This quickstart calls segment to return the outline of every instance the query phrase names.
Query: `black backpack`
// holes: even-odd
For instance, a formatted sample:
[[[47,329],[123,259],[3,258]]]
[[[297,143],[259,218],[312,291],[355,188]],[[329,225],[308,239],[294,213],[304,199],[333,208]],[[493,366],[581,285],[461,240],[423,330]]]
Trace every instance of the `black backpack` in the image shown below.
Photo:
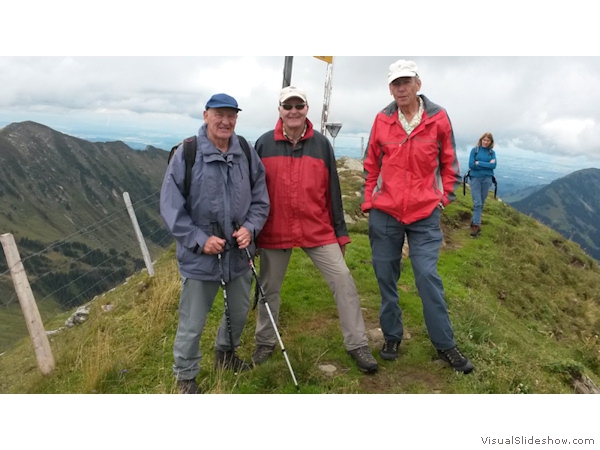
[[[463,195],[466,195],[466,189],[467,179],[470,178],[470,169],[465,175],[463,178]],[[497,181],[495,177],[496,176],[492,176],[492,181],[494,185],[494,199],[498,198],[497,197]],[[475,158],[479,150],[478,146],[475,151]]]
[[[188,138],[183,141],[184,151],[184,157],[186,165],[186,170],[184,184],[184,196],[187,197],[190,191],[191,179],[191,173],[196,157],[196,147],[197,149],[196,135]],[[237,135],[242,148],[251,168],[251,157],[249,144],[243,136]],[[169,164],[178,148],[183,143],[179,143],[171,149],[167,163]]]

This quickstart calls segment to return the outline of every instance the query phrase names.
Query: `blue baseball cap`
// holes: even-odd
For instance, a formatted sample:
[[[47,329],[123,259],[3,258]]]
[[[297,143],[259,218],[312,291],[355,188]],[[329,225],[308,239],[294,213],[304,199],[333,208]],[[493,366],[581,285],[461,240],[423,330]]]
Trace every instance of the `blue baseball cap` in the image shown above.
[[[210,108],[232,108],[238,110],[236,111],[241,111],[236,100],[232,97],[228,95],[223,93],[219,93],[212,96],[206,104],[205,108],[207,110]]]

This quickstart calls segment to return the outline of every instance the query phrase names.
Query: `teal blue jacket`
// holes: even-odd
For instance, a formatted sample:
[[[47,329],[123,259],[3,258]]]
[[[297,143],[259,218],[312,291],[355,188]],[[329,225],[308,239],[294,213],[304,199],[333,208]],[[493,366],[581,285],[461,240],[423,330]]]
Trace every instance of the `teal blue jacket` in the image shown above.
[[[493,176],[497,164],[497,160],[495,152],[493,149],[489,149],[485,147],[476,147],[471,150],[469,161],[470,177],[480,177]],[[495,163],[491,163],[492,159]]]

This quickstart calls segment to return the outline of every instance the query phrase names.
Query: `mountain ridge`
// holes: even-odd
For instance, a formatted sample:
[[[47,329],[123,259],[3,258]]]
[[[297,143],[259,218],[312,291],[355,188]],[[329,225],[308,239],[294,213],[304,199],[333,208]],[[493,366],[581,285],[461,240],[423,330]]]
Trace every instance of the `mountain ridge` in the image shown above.
[[[123,193],[127,191],[135,206],[139,222],[152,255],[156,254],[171,242],[158,211],[159,192],[167,162],[168,152],[152,148],[145,151],[133,150],[121,141],[93,143],[57,131],[36,122],[26,121],[8,125],[0,130],[0,234],[13,233],[26,269],[32,280],[39,280],[31,285],[38,299],[49,297],[44,306],[52,310],[51,303],[56,302],[58,307],[72,307],[117,284],[143,266],[141,251],[133,247],[137,240],[123,200]],[[15,302],[12,283],[6,272],[5,256],[0,251],[0,306]],[[47,255],[35,255],[45,248],[51,248]],[[5,336],[0,328],[0,351]]]
[[[166,163],[164,152],[154,149],[145,152],[133,150],[121,141],[102,143],[93,143],[61,133],[43,125],[32,122],[23,122],[9,125],[0,130],[0,198],[26,200],[28,196],[31,204],[48,202],[48,209],[58,207],[72,219],[68,221],[83,226],[73,209],[79,201],[84,200],[98,211],[86,211],[97,219],[105,215],[108,207],[117,205],[123,192],[129,191],[133,198],[140,198],[159,188]],[[19,208],[13,206],[12,215],[19,216]],[[63,233],[65,224],[53,224]],[[48,215],[38,211],[46,219]],[[7,212],[6,206],[0,213]]]
[[[516,209],[525,214],[535,218],[567,238],[576,242],[591,256],[600,261],[600,196],[592,194],[600,192],[600,169],[590,168],[576,171],[556,180],[534,192],[521,200],[509,203]]]

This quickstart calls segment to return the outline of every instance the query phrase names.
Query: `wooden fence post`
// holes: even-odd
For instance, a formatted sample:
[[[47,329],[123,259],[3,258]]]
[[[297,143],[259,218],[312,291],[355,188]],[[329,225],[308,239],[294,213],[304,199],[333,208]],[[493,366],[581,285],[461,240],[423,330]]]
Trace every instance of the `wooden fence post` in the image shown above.
[[[128,192],[124,192],[123,195],[124,200],[138,240],[148,272],[150,276],[154,276],[154,271],[152,262],[150,257],[149,252],[140,228],[131,202]]]
[[[39,368],[44,375],[48,375],[54,370],[55,364],[48,338],[23,265],[13,236],[12,234],[1,234],[0,239],[11,274],[17,295],[25,318],[28,330],[32,340]]]

